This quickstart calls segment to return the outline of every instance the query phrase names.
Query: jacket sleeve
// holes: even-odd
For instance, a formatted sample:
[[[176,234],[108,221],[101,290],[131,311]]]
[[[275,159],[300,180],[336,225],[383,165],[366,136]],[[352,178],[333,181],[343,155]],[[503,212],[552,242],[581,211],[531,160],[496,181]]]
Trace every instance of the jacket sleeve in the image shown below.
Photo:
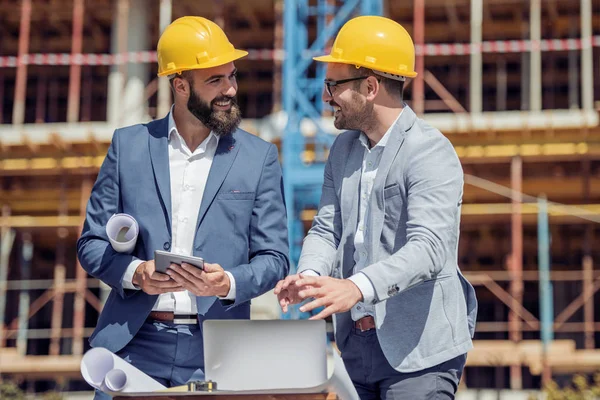
[[[112,215],[120,212],[119,152],[119,129],[114,134],[106,157],[101,167],[96,181],[93,187],[87,206],[85,220],[82,233],[77,242],[77,255],[82,266],[89,274],[105,283],[115,290],[123,298],[136,293],[134,290],[124,289],[122,282],[123,276],[128,266],[136,257],[114,251],[108,239],[106,232],[106,224]]]
[[[331,276],[338,246],[339,246],[342,229],[340,205],[339,201],[334,185],[332,165],[332,157],[335,156],[335,141],[330,150],[330,154],[324,170],[324,179],[318,213],[314,218],[312,226],[303,242],[303,245],[298,267],[298,273],[308,270],[312,270],[323,276]]]
[[[251,219],[249,245],[250,263],[237,266],[229,270],[235,279],[237,292],[234,302],[222,300],[223,304],[233,307],[248,301],[274,288],[277,282],[285,277],[289,271],[287,220],[283,186],[282,171],[278,159],[277,148],[273,145],[269,145],[262,168],[262,172],[257,188]]]
[[[430,279],[435,279],[446,263],[448,255],[453,253],[451,247],[457,244],[460,219],[460,207],[463,189],[463,171],[459,160],[451,143],[442,136],[435,135],[420,141],[411,151],[405,165],[407,169],[405,180],[407,191],[407,243],[392,255],[365,268],[361,272],[369,278],[373,285],[376,295],[376,301],[382,301],[408,288]]]

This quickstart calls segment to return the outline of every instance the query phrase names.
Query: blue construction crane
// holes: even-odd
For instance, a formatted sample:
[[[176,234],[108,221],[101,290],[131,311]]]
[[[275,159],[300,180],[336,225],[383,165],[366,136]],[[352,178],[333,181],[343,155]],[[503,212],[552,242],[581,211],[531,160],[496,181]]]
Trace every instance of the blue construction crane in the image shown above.
[[[321,99],[325,74],[325,66],[314,63],[311,57],[323,54],[327,45],[331,45],[335,36],[343,24],[351,18],[360,15],[382,15],[382,0],[284,0],[284,45],[285,57],[283,65],[283,108],[288,118],[282,142],[282,159],[284,178],[284,187],[287,209],[291,264],[294,273],[300,254],[304,231],[301,215],[304,210],[317,208],[321,193],[325,160],[335,136],[327,132],[321,119],[324,106]],[[282,316],[287,319],[307,318],[308,314],[299,312],[296,307],[289,313]],[[308,137],[300,130],[303,123],[313,124],[315,134]],[[317,32],[312,34],[314,40],[309,42],[309,32]],[[305,157],[309,148],[311,156]]]

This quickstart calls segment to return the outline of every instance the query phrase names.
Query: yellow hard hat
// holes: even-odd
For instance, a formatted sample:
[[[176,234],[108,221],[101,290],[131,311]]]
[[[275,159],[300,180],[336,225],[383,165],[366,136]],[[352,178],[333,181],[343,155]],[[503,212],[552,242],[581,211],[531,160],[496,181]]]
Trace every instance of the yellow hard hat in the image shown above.
[[[185,16],[174,21],[165,29],[160,38],[157,46],[158,70],[158,76],[164,76],[174,74],[186,70],[210,68],[226,64],[247,55],[246,51],[235,49],[221,28],[213,22],[205,18],[189,16]]]
[[[361,16],[352,19],[345,23],[340,30],[335,40],[330,54],[312,58],[317,61],[349,64],[372,69],[376,72],[383,72],[385,76],[393,78],[402,77],[416,77],[415,66],[415,50],[413,42],[407,31],[398,23],[388,18],[377,16]]]

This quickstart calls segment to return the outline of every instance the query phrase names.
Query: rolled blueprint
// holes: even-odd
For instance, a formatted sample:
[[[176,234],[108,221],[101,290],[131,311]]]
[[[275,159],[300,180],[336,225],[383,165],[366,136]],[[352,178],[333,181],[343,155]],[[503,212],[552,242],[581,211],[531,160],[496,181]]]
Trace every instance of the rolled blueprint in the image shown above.
[[[167,389],[162,385],[135,367],[106,349],[101,347],[91,349],[83,356],[80,367],[82,376],[86,382],[96,389],[106,393],[115,392],[149,392]]]
[[[328,381],[328,389],[336,393],[338,398],[342,400],[359,400],[358,394],[344,365],[342,358],[338,354],[334,348],[332,352],[333,358],[333,370]]]
[[[137,222],[133,217],[127,214],[114,214],[109,220],[106,226],[106,230],[110,243],[114,250],[120,253],[131,253],[135,247],[139,230]]]

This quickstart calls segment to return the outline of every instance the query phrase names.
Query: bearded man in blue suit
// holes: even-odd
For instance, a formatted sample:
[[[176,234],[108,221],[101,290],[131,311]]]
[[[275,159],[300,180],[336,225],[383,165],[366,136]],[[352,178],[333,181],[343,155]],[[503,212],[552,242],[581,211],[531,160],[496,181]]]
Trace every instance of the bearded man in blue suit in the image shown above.
[[[78,257],[85,270],[111,287],[111,291],[90,341],[92,347],[107,348],[166,386],[174,386],[205,377],[201,323],[207,319],[246,319],[250,317],[250,300],[270,290],[289,271],[287,227],[281,172],[276,147],[238,128],[241,118],[235,97],[237,90],[235,61],[248,53],[235,49],[221,29],[211,21],[198,17],[183,17],[173,22],[163,33],[158,44],[159,76],[168,76],[175,99],[171,112],[163,119],[116,130],[89,200],[83,232],[77,244]],[[131,254],[119,253],[112,249],[106,233],[107,222],[114,213],[125,213],[134,217],[140,229],[135,248]],[[202,257],[205,261],[203,271],[188,264],[171,265],[166,275],[155,271],[154,251],[158,249],[185,255]],[[106,397],[104,393],[96,392],[96,398]]]

